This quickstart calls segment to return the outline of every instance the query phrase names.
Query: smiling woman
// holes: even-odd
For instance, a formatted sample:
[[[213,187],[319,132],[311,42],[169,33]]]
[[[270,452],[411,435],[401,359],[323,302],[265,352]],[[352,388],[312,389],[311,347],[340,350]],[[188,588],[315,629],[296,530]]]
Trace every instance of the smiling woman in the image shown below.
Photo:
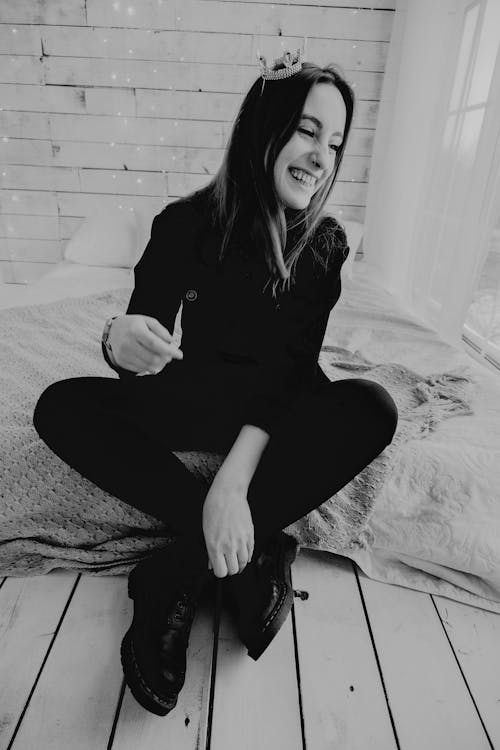
[[[237,617],[238,633],[253,660],[260,657],[284,623],[294,602],[290,571],[298,542],[281,531],[329,499],[359,473],[391,442],[397,424],[397,408],[391,396],[375,382],[353,378],[331,382],[317,361],[329,317],[341,294],[340,270],[349,252],[345,230],[322,211],[336,178],[350,130],[354,105],[353,91],[337,69],[301,62],[300,58],[288,68],[265,69],[248,92],[238,114],[221,169],[207,187],[168,205],[153,221],[151,238],[135,270],[135,284],[126,313],[106,321],[102,355],[121,378],[80,377],[53,383],[39,396],[33,425],[52,451],[103,490],[165,522],[177,535],[175,542],[136,566],[129,577],[129,593],[134,602],[134,619],[122,642],[121,655],[126,681],[139,703],[161,716],[173,709],[185,680],[187,644],[198,598],[213,575],[227,579],[227,591]],[[176,450],[222,452],[224,459],[208,489],[174,455]],[[171,335],[181,303],[182,350]]]

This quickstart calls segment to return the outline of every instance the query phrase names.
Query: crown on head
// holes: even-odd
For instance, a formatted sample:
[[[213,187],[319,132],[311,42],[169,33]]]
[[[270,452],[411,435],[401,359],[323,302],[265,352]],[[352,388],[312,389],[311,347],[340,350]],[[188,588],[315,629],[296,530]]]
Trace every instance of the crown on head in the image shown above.
[[[261,77],[265,80],[275,80],[287,78],[293,75],[302,69],[301,51],[299,47],[294,54],[288,50],[281,57],[274,60],[273,66],[269,67],[267,65],[266,58],[257,50],[256,55],[258,59],[261,71]],[[280,65],[284,67],[275,68]]]

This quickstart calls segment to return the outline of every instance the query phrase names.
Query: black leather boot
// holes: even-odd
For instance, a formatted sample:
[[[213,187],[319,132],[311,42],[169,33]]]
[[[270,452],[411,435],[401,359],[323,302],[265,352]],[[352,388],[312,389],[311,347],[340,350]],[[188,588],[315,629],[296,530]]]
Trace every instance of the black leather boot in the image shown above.
[[[134,614],[132,623],[121,643],[121,660],[126,681],[134,697],[144,708],[157,715],[164,716],[175,707],[178,695],[184,684],[186,672],[186,655],[191,629],[199,598],[205,586],[213,577],[213,572],[208,570],[208,557],[200,549],[198,544],[179,538],[165,549],[138,564],[129,575],[129,597],[134,601]]]
[[[235,616],[237,629],[242,643],[247,647],[249,656],[256,660],[262,655],[286,620],[293,604],[293,591],[291,579],[291,565],[296,557],[298,545],[295,539],[283,532],[279,532],[263,544],[254,554],[252,560],[241,573],[228,577],[225,588],[228,595],[228,604]]]

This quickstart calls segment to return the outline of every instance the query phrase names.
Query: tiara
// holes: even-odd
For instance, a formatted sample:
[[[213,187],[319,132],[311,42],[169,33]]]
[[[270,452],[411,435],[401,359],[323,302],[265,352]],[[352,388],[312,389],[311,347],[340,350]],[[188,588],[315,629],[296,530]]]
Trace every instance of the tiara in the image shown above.
[[[285,52],[282,57],[275,59],[272,67],[267,67],[266,58],[257,50],[256,55],[258,59],[261,71],[261,77],[265,80],[275,80],[287,78],[300,71],[302,67],[301,54],[300,48],[298,48],[295,53],[288,51]],[[274,69],[279,65],[284,65],[278,69]]]

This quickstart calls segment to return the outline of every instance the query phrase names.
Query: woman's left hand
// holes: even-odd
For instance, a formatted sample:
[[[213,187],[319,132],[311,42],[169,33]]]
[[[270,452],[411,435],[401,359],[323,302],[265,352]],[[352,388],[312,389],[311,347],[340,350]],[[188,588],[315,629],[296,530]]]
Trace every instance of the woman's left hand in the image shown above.
[[[211,568],[217,577],[223,577],[241,572],[252,558],[254,543],[254,528],[250,508],[248,504],[246,489],[216,475],[204,502],[202,517],[203,531]]]

